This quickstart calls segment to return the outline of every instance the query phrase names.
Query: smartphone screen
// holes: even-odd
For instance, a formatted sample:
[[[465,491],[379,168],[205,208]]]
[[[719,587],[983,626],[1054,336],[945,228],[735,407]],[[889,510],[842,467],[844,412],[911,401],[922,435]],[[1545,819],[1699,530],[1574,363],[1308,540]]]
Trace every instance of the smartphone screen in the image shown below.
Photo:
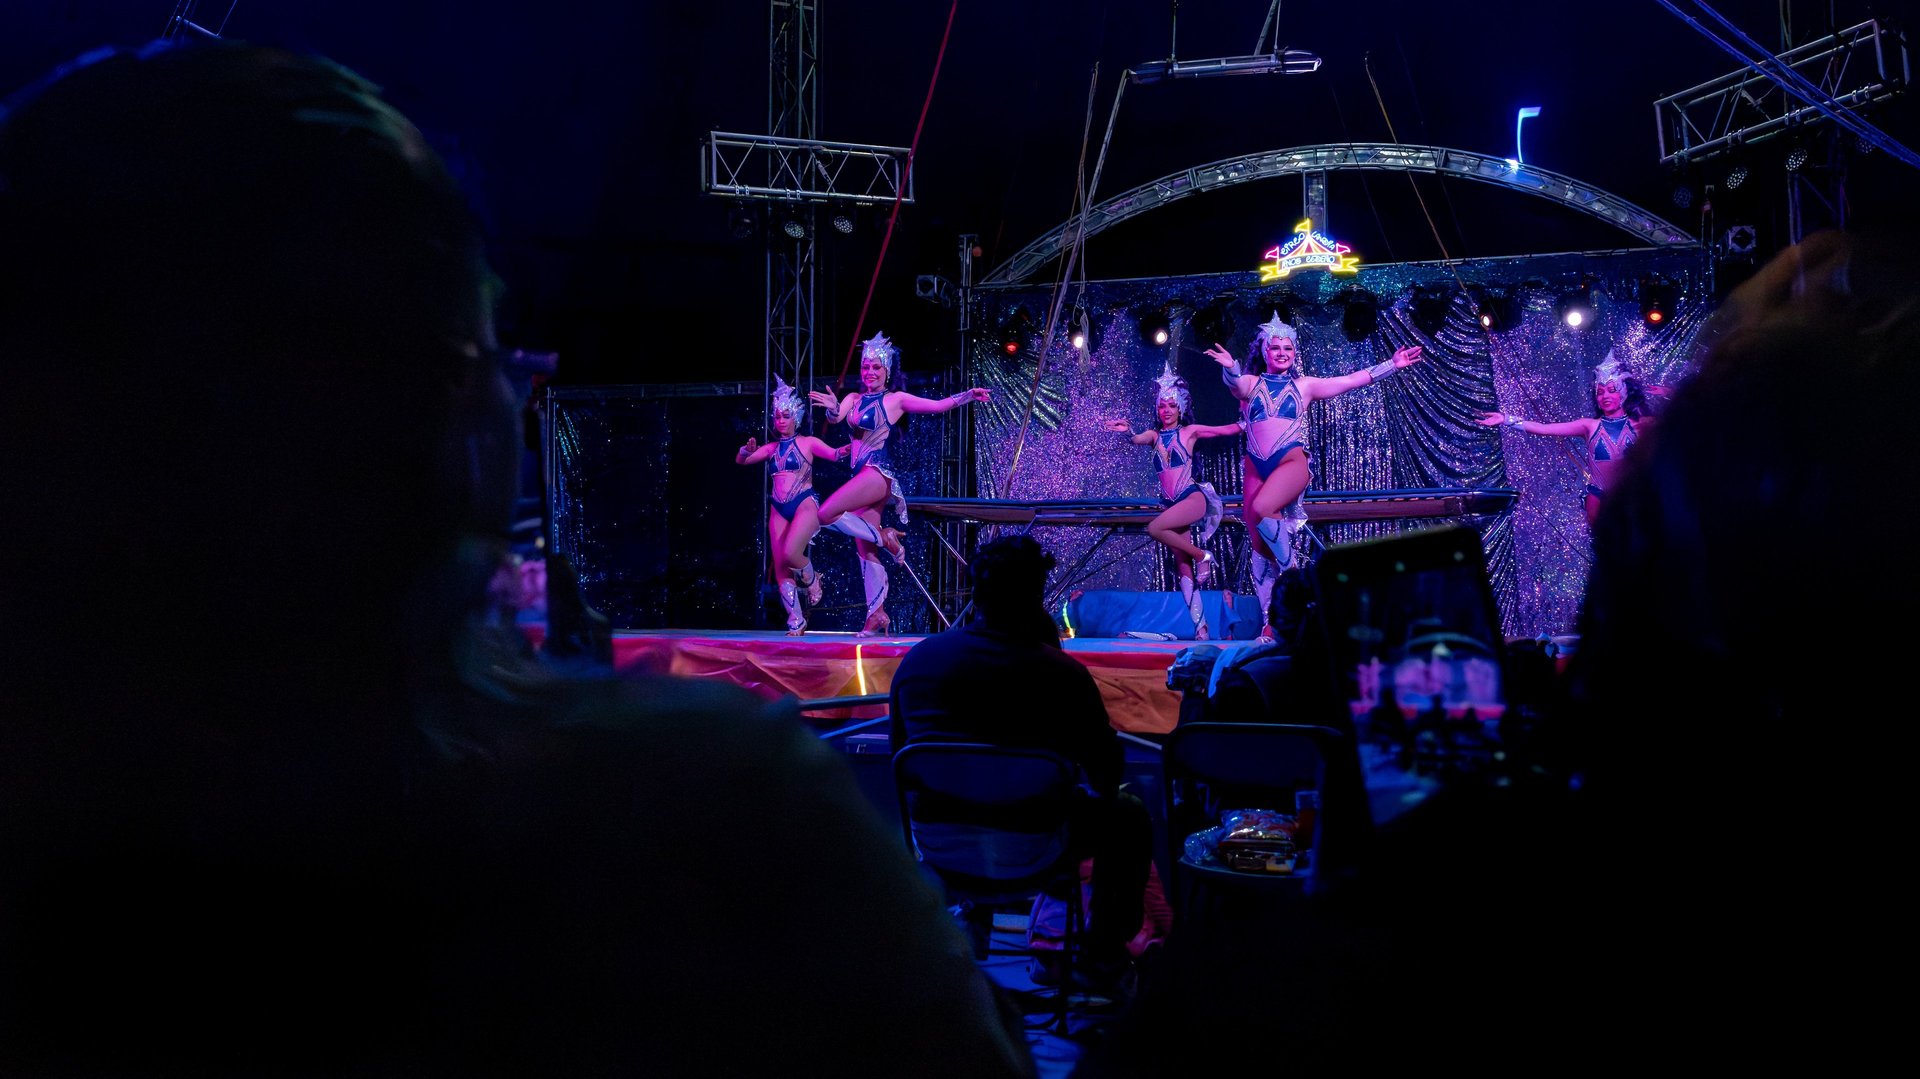
[[[1489,772],[1500,762],[1499,722],[1507,713],[1505,651],[1479,537],[1471,528],[1445,527],[1330,548],[1321,561],[1317,579],[1338,704],[1346,713],[1328,720],[1349,723],[1362,750],[1370,791],[1391,783],[1407,785],[1410,796],[1423,786],[1418,780],[1441,781],[1453,774]]]

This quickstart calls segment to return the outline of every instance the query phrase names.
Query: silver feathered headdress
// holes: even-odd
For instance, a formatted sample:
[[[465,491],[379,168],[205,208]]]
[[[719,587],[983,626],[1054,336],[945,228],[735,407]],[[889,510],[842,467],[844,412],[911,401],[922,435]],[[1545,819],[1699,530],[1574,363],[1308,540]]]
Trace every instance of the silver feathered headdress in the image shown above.
[[[1297,350],[1299,343],[1299,337],[1297,329],[1283,321],[1276,310],[1271,320],[1257,327],[1252,346],[1249,365],[1251,373],[1260,373],[1267,370],[1266,355],[1269,342],[1276,337],[1294,340]],[[1238,372],[1229,372],[1230,375]]]
[[[1624,382],[1631,374],[1618,360],[1613,350],[1610,348],[1604,359],[1594,370],[1594,385],[1598,387],[1611,383],[1619,383],[1623,392],[1625,388]]]
[[[885,365],[890,376],[895,373],[899,349],[883,334],[877,332],[874,336],[862,343],[861,357],[863,362],[870,360],[877,360]]]
[[[806,403],[796,390],[784,381],[780,376],[776,375],[776,385],[771,398],[771,410],[774,415],[786,415],[791,417],[798,423],[806,412]]]
[[[1156,396],[1156,408],[1159,401],[1168,400],[1174,401],[1183,417],[1189,412],[1191,404],[1191,394],[1187,384],[1172,368],[1170,359],[1166,361],[1164,373],[1155,379],[1158,388]]]
[[[1275,337],[1291,338],[1298,345],[1298,333],[1296,329],[1282,321],[1276,309],[1271,320],[1257,327],[1255,342],[1256,350],[1263,354],[1268,342]]]

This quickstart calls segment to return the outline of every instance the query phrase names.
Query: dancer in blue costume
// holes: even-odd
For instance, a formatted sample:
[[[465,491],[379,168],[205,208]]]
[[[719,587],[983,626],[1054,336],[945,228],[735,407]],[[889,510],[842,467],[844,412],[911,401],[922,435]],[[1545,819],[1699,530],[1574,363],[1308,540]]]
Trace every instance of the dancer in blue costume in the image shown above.
[[[1181,423],[1192,407],[1188,384],[1172,371],[1170,362],[1156,381],[1158,388],[1155,405],[1157,429],[1135,432],[1129,420],[1112,420],[1107,427],[1116,433],[1127,433],[1134,444],[1155,446],[1163,511],[1146,527],[1150,536],[1174,552],[1178,585],[1195,626],[1195,639],[1208,640],[1210,635],[1197,589],[1206,588],[1212,575],[1212,555],[1202,547],[1216,531],[1225,513],[1221,500],[1210,483],[1195,483],[1192,474],[1194,447],[1200,438],[1237,436],[1240,432],[1238,425],[1211,426]]]
[[[886,388],[898,362],[898,349],[881,333],[862,343],[861,374],[862,392],[836,400],[831,392],[815,391],[808,396],[814,405],[827,409],[828,422],[847,422],[854,437],[851,460],[852,477],[821,504],[816,528],[833,528],[855,537],[868,607],[860,637],[886,633],[890,621],[884,607],[888,589],[887,573],[878,556],[883,548],[898,561],[904,558],[898,530],[882,527],[882,511],[890,502],[903,524],[907,518],[907,503],[887,454],[887,443],[893,428],[906,413],[941,413],[990,398],[990,389],[974,387],[935,401]],[[788,563],[801,564],[812,531],[788,529]]]
[[[797,531],[810,536],[818,531],[819,498],[811,483],[813,459],[844,460],[851,452],[851,447],[833,447],[818,438],[796,433],[806,406],[792,387],[776,376],[776,388],[771,400],[772,423],[779,440],[760,445],[751,437],[736,454],[736,462],[744,466],[770,460],[772,469],[769,510],[767,520],[771,579],[777,587],[787,616],[788,635],[803,635],[807,625],[800,598],[803,588],[809,605],[820,603],[823,588],[820,577],[806,558],[806,548],[803,544],[799,563],[788,563],[788,533]]]
[[[1479,421],[1482,426],[1506,426],[1527,434],[1583,438],[1587,445],[1585,510],[1590,527],[1596,519],[1605,494],[1621,467],[1624,454],[1655,421],[1647,401],[1647,395],[1664,396],[1666,392],[1662,387],[1643,387],[1638,380],[1628,375],[1611,350],[1595,370],[1594,395],[1598,416],[1555,423],[1531,421],[1506,412],[1484,412]]]
[[[1295,538],[1306,521],[1303,497],[1311,476],[1307,438],[1306,405],[1376,383],[1423,358],[1420,345],[1397,350],[1390,359],[1346,375],[1323,377],[1300,375],[1298,333],[1275,313],[1273,319],[1258,328],[1248,364],[1265,368],[1262,374],[1245,374],[1227,348],[1217,343],[1205,353],[1226,369],[1227,383],[1246,408],[1247,460],[1242,516],[1253,538],[1252,576],[1263,612],[1270,608],[1275,580],[1293,563]],[[1263,623],[1260,638],[1272,640],[1273,628]]]

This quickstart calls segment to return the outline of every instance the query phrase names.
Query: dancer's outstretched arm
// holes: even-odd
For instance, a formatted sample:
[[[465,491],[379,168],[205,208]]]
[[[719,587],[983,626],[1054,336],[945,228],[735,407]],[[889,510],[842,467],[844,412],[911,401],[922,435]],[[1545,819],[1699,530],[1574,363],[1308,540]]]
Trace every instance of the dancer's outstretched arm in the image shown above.
[[[750,465],[766,460],[775,450],[778,443],[770,443],[763,445],[759,445],[756,438],[750,437],[736,453],[736,463],[743,465]]]
[[[1362,370],[1339,376],[1324,377],[1300,376],[1297,380],[1306,401],[1326,400],[1352,390],[1372,385],[1406,367],[1418,362],[1423,358],[1421,346],[1416,345],[1397,350],[1390,359]]]
[[[888,404],[902,413],[926,414],[947,412],[971,403],[988,401],[991,397],[991,389],[983,387],[973,387],[939,399],[927,399],[901,391],[889,395]]]
[[[1239,373],[1238,362],[1224,346],[1215,343],[1213,347],[1206,350],[1205,354],[1226,370],[1224,377],[1235,397],[1243,400],[1250,396],[1252,384],[1257,380],[1257,375]]]
[[[1483,426],[1507,426],[1528,434],[1565,437],[1590,436],[1598,421],[1591,417],[1556,423],[1546,423],[1525,420],[1516,415],[1497,411],[1484,413],[1477,422]]]
[[[851,455],[852,443],[837,447],[831,445],[818,438],[811,436],[800,436],[798,442],[803,451],[807,454],[810,460],[821,459],[840,461],[848,459]]]
[[[1186,426],[1184,430],[1190,434],[1193,439],[1220,437],[1234,437],[1243,433],[1242,428],[1237,424],[1211,426],[1194,424]]]
[[[826,423],[841,423],[857,404],[858,395],[849,395],[837,402],[830,391],[814,391],[809,393],[809,400],[814,406],[827,409]]]

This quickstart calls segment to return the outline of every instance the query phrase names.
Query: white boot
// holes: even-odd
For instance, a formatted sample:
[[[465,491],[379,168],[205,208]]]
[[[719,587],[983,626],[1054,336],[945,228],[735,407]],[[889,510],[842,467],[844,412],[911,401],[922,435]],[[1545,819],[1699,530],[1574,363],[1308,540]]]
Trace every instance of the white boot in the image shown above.
[[[1279,573],[1279,567],[1256,550],[1251,552],[1250,570],[1254,585],[1254,590],[1259,604],[1262,627],[1259,635],[1260,639],[1271,641],[1276,638],[1270,622],[1270,611],[1273,594]],[[1266,524],[1275,520],[1268,517],[1262,521],[1262,530],[1264,534]]]
[[[837,518],[835,522],[827,527],[886,550],[898,562],[904,560],[904,548],[899,530],[883,527],[877,528],[865,520],[848,512]]]
[[[1210,640],[1209,628],[1205,619],[1203,606],[1200,593],[1196,588],[1194,578],[1183,576],[1178,578],[1179,588],[1195,626],[1195,639],[1201,641]]]
[[[886,567],[876,560],[861,558],[860,563],[867,602],[867,614],[865,623],[856,636],[867,637],[885,633],[891,624],[884,606],[889,590],[889,582]]]
[[[796,583],[791,580],[782,580],[779,585],[780,600],[787,613],[787,634],[793,636],[803,635],[808,623],[801,610]]]
[[[1276,574],[1291,565],[1293,553],[1294,530],[1288,526],[1289,523],[1279,518],[1267,517],[1260,520],[1257,530],[1273,552],[1276,566]]]

